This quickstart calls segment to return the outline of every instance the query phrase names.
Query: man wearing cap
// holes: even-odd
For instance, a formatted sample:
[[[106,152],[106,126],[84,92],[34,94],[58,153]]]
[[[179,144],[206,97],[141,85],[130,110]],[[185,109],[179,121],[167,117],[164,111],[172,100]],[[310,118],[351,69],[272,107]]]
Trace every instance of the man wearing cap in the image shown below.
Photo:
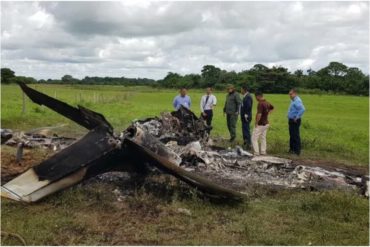
[[[227,88],[228,95],[227,93],[225,104],[223,110],[225,116],[226,113],[227,121],[227,125],[230,135],[230,142],[234,141],[236,137],[236,125],[240,109],[241,101],[239,94],[235,91],[235,87],[233,85],[229,84]]]

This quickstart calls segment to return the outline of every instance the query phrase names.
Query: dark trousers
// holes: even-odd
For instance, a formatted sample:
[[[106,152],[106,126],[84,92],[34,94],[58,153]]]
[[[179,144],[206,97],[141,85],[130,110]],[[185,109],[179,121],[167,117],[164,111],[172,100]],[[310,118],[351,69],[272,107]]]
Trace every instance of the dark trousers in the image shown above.
[[[290,143],[290,152],[294,152],[295,154],[299,155],[301,151],[301,144],[300,133],[299,129],[301,124],[301,119],[297,119],[296,123],[293,119],[289,119],[289,125]]]
[[[227,114],[227,125],[230,135],[231,139],[235,139],[236,137],[236,125],[238,117],[238,115],[236,114]]]
[[[206,120],[206,124],[209,126],[211,126],[213,117],[213,110],[204,110],[204,112],[206,115],[207,116],[202,115],[203,119]]]
[[[244,116],[241,116],[242,128],[243,137],[244,143],[250,146],[251,145],[251,141],[250,126],[250,121],[247,121]]]

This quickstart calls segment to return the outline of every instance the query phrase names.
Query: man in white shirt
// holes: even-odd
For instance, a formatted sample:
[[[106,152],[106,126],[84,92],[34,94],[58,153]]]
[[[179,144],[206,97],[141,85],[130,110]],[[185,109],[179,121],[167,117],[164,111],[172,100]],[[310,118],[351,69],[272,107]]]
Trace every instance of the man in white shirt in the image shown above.
[[[217,101],[216,97],[212,94],[212,88],[210,87],[209,86],[206,90],[206,94],[202,96],[200,103],[201,114],[204,120],[206,120],[207,125],[211,127],[212,120],[213,116],[213,109],[216,105]]]

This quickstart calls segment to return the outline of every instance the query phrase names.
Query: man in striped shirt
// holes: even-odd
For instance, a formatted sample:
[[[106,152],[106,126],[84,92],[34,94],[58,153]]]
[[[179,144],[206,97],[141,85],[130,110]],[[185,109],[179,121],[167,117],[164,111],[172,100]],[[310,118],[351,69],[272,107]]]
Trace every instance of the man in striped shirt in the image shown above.
[[[210,126],[211,126],[213,115],[213,109],[216,105],[217,104],[217,100],[215,96],[212,93],[212,88],[210,87],[209,86],[206,90],[206,94],[202,96],[200,103],[200,108],[203,119],[206,120],[207,125]]]

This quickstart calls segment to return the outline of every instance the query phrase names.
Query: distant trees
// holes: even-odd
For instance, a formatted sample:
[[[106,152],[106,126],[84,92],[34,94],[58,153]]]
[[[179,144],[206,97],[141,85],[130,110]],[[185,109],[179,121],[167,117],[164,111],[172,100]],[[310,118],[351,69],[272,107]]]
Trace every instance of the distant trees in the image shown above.
[[[11,79],[15,77],[15,72],[8,68],[1,68],[1,84],[7,84],[11,83]]]
[[[299,69],[291,73],[288,69],[281,66],[274,66],[270,68],[262,64],[257,64],[248,70],[244,70],[237,73],[234,71],[226,71],[211,65],[207,65],[203,66],[200,76],[195,74],[187,75],[182,76],[176,73],[169,72],[165,78],[158,81],[158,85],[162,87],[178,88],[185,85],[190,88],[204,88],[210,86],[219,89],[225,88],[227,84],[233,84],[239,87],[246,82],[252,91],[260,90],[267,93],[287,93],[293,87],[297,87],[305,89],[311,89],[325,91],[335,93],[343,93],[359,95],[369,95],[369,76],[364,75],[359,68],[349,68],[344,64],[337,62],[332,62],[328,65],[317,72],[309,68],[305,73]]]
[[[287,93],[291,87],[297,87],[314,91],[324,91],[334,93],[343,93],[357,95],[369,95],[369,75],[365,75],[359,68],[350,67],[338,62],[330,62],[327,66],[316,71],[309,69],[305,72],[299,69],[291,73],[287,68],[280,66],[274,66],[270,68],[262,64],[257,64],[250,68],[239,72],[223,70],[213,65],[204,65],[200,74],[191,74],[181,75],[170,71],[163,79],[155,80],[144,78],[104,77],[91,77],[87,76],[81,80],[67,74],[58,80],[47,79],[38,81],[30,77],[15,76],[14,72],[7,68],[1,68],[1,83],[10,83],[20,81],[28,83],[84,84],[90,85],[94,84],[103,85],[146,85],[159,87],[172,88],[186,87],[189,88],[198,88],[213,87],[217,89],[224,89],[226,85],[231,83],[238,87],[246,82],[252,91],[260,90],[267,93]]]
[[[75,84],[79,83],[79,80],[74,78],[70,75],[65,75],[61,78],[61,82],[64,84]]]
[[[304,88],[313,89],[319,89],[324,91],[328,91],[336,93],[342,92],[343,93],[361,95],[369,95],[369,76],[364,74],[360,69],[348,67],[342,63],[334,62],[330,62],[329,65],[323,68],[316,72],[311,70],[307,71],[309,75],[304,76],[302,82],[300,86]]]
[[[8,68],[1,68],[1,84],[8,84],[12,83],[23,82],[27,84],[34,83],[38,83],[36,82],[38,81],[31,77],[19,76],[15,76],[15,72]]]

